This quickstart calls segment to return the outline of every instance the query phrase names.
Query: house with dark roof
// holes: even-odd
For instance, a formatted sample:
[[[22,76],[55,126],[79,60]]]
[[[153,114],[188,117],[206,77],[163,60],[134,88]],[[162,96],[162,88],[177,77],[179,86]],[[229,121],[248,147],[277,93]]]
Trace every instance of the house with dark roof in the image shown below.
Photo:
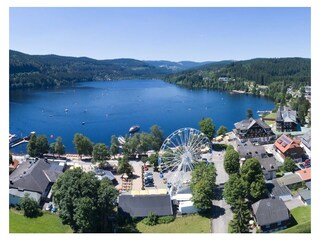
[[[311,130],[309,131],[304,134],[300,136],[297,137],[299,138],[301,142],[300,145],[305,151],[306,155],[311,159]]]
[[[280,199],[285,202],[285,201],[289,201],[293,199],[291,192],[287,186],[285,185],[280,186],[276,179],[274,179],[266,182],[266,186],[269,194],[269,197],[273,198],[277,198]]]
[[[303,149],[300,145],[300,140],[296,138],[297,139],[293,139],[283,134],[275,141],[274,146],[275,149],[278,154],[284,159],[285,157],[289,157],[296,161],[297,162],[301,162],[304,154],[304,150]]]
[[[271,155],[268,154],[263,146],[259,145],[253,145],[250,140],[242,143],[241,141],[237,140],[236,143],[236,149],[238,152],[241,159],[255,158],[260,162],[263,173],[266,180],[268,180],[276,178],[276,172],[278,169],[275,158]]]
[[[59,176],[64,170],[64,163],[59,163],[53,162],[43,159],[37,159],[33,160],[28,160],[21,163],[9,177],[9,204],[17,204],[26,192],[38,202],[50,200],[48,198],[52,186]]]
[[[249,141],[254,142],[267,143],[276,138],[276,136],[275,135],[271,129],[272,128],[260,119],[255,120],[251,118],[249,119],[243,120],[234,124],[235,125],[235,129],[233,131],[237,137],[241,142]]]
[[[301,129],[300,122],[298,118],[297,117],[297,112],[293,110],[288,107],[284,106],[280,106],[278,109],[276,119],[276,130],[280,132],[287,132],[300,131]]]
[[[255,219],[258,227],[261,231],[266,232],[273,232],[281,230],[287,228],[290,221],[290,213],[288,209],[282,200],[277,198],[270,198],[266,199],[262,199],[252,205],[252,212]]]
[[[170,195],[166,194],[153,194],[133,195],[129,193],[124,193],[119,196],[118,209],[118,213],[121,215],[134,217],[139,218],[148,216],[151,212],[158,216],[162,216],[173,215],[172,203],[171,200]]]
[[[307,205],[311,205],[311,191],[308,189],[300,189],[302,190],[298,190],[299,197],[302,202],[307,206]]]

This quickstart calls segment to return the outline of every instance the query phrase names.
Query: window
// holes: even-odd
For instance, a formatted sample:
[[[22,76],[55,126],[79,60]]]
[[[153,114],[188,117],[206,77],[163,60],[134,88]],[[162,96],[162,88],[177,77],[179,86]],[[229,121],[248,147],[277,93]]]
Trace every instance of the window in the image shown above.
[[[277,226],[281,226],[282,222],[280,221],[281,222],[277,222]]]
[[[270,228],[270,224],[264,226],[267,228]]]

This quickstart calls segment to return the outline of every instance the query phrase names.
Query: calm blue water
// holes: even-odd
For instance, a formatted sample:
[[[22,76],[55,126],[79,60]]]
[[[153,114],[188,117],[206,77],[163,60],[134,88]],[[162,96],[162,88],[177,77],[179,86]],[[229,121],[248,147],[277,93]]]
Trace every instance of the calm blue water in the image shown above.
[[[103,142],[109,146],[111,135],[126,135],[131,126],[137,124],[141,126],[141,131],[148,131],[152,125],[157,124],[163,129],[165,136],[182,127],[191,127],[198,128],[198,122],[204,117],[212,118],[217,130],[222,124],[230,130],[234,127],[234,123],[246,118],[246,110],[249,108],[253,109],[254,115],[258,117],[256,110],[272,110],[274,106],[273,102],[268,99],[238,94],[231,94],[224,92],[201,90],[191,90],[178,87],[159,80],[123,80],[121,81],[97,82],[82,83],[72,88],[68,88],[44,90],[30,90],[26,91],[16,90],[10,92],[10,133],[20,136],[28,135],[31,131],[35,131],[38,135],[45,134],[52,143],[57,136],[61,136],[68,152],[75,152],[74,146],[72,142],[75,133],[82,133],[96,143]],[[11,150],[15,152],[25,151],[25,145]]]

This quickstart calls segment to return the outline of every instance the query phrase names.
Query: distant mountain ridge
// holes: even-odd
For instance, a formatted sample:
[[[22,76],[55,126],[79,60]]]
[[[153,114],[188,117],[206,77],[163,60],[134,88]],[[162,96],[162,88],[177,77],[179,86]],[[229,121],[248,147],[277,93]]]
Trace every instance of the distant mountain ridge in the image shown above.
[[[212,62],[201,62],[201,63],[189,61],[176,62],[168,61],[142,61],[134,59],[125,58],[108,60],[98,60],[86,57],[77,57],[61,56],[52,54],[48,55],[32,55],[12,50],[10,50],[10,88],[21,88],[50,87],[68,85],[78,82],[85,81],[129,79],[139,79],[162,78],[168,74],[173,73],[192,68],[196,68]]]

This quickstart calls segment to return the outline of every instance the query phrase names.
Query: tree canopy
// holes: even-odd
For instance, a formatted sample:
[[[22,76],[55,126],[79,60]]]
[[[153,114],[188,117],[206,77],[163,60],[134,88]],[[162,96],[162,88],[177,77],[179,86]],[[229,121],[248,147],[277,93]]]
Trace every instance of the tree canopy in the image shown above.
[[[120,146],[119,142],[116,137],[117,136],[113,135],[111,137],[111,141],[110,152],[112,156],[113,154],[113,156],[119,153],[119,146]]]
[[[62,140],[62,138],[61,137],[57,137],[56,140],[54,147],[55,153],[57,153],[59,156],[65,154],[65,145],[63,145]]]
[[[203,118],[199,123],[200,131],[206,135],[209,139],[211,141],[215,134],[215,127],[213,123],[213,120],[210,118]]]
[[[227,132],[227,128],[226,127],[222,125],[222,127],[221,125],[217,131],[217,133],[220,137],[220,135],[225,136]]]
[[[29,193],[26,193],[20,200],[19,204],[24,212],[24,216],[31,218],[33,218],[39,216],[40,212],[38,204],[33,198],[31,198]]]
[[[223,195],[226,201],[231,207],[235,207],[238,200],[241,199],[245,199],[247,195],[247,190],[245,182],[243,180],[239,174],[233,174],[229,176],[229,180],[225,183],[224,188]]]
[[[159,151],[161,147],[164,140],[164,134],[161,128],[157,125],[153,125],[150,129],[151,139],[151,145],[153,150],[158,151]]]
[[[230,223],[232,233],[248,233],[249,231],[250,211],[248,205],[248,203],[244,200],[246,199],[238,199],[235,204],[235,206],[233,212],[233,218]]]
[[[214,164],[210,163],[211,164],[204,163],[206,162],[196,163],[192,172],[191,185],[190,185],[192,192],[192,200],[194,204],[194,206],[200,210],[201,211],[206,211],[212,208],[212,200],[214,197],[214,193],[216,178],[216,170]]]
[[[69,224],[75,232],[110,232],[110,225],[108,222],[108,216],[114,215],[113,210],[116,205],[116,203],[118,192],[109,180],[105,179],[101,180],[101,181],[96,178],[93,172],[85,173],[79,167],[71,170],[67,170],[64,174],[60,175],[57,181],[53,186],[53,194],[55,201],[59,208],[59,216],[62,220],[64,224]]]
[[[80,157],[82,156],[80,155],[91,155],[93,150],[93,144],[90,140],[90,139],[79,133],[76,133],[74,136],[73,142],[75,146],[76,150]]]
[[[262,198],[266,195],[266,187],[260,162],[255,158],[249,158],[251,159],[247,159],[243,165],[240,170],[240,174],[246,185],[248,194],[250,196],[256,200],[258,200]]]
[[[231,150],[227,150],[224,159],[224,168],[227,173],[230,174],[238,173],[239,171],[240,166],[239,159],[239,153],[233,149],[229,149]]]
[[[94,163],[99,162],[97,163],[102,163],[106,161],[106,159],[109,154],[108,149],[106,145],[107,144],[102,143],[98,143],[94,145],[92,155],[92,162]]]
[[[281,169],[285,172],[293,172],[295,170],[296,166],[296,165],[293,159],[289,157],[287,157],[284,159],[283,166],[282,164]]]

